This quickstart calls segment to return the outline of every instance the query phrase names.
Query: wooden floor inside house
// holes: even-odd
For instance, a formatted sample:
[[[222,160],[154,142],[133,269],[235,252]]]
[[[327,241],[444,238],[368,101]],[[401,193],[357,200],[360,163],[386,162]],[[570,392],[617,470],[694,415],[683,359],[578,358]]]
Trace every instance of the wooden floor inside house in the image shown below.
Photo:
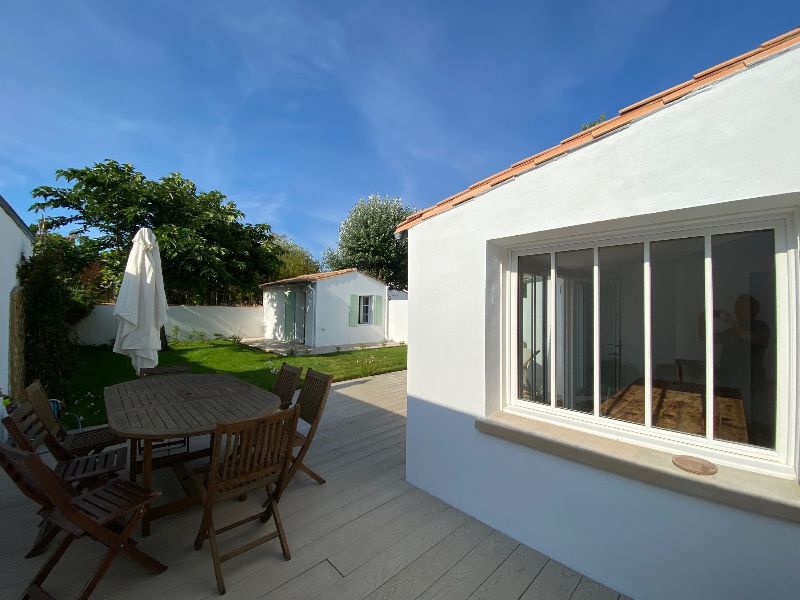
[[[277,540],[223,564],[228,598],[280,600],[365,599],[465,599],[616,600],[626,598],[516,541],[405,482],[405,435],[406,389],[405,371],[335,384],[322,423],[306,463],[329,481],[319,486],[300,472],[282,497],[280,509],[292,553],[291,561],[284,561]],[[152,536],[140,540],[139,547],[169,566],[166,572],[153,576],[122,556],[118,557],[92,597],[117,599],[218,598],[208,543],[198,552],[192,546],[201,516],[199,507],[153,522]],[[43,556],[27,560],[22,558],[33,542],[38,520],[33,502],[22,496],[4,473],[0,478],[0,598],[18,598],[54,546]],[[74,598],[102,555],[103,547],[86,539],[74,543],[43,586],[56,598]],[[243,502],[224,503],[216,514],[220,525],[255,511],[265,498],[252,494]],[[221,550],[264,534],[256,523],[220,536]],[[155,486],[169,498],[183,493],[172,469],[156,471]],[[193,440],[193,449],[207,440]]]

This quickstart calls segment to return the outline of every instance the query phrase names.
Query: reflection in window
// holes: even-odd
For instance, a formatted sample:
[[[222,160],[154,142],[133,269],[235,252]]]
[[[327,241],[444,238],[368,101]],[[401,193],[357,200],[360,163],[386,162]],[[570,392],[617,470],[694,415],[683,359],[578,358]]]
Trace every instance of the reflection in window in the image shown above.
[[[652,425],[656,427],[698,435],[705,436],[705,413],[706,351],[704,339],[698,332],[705,320],[704,237],[694,237],[655,242],[650,245],[652,391]]]
[[[600,415],[644,425],[644,327],[643,271],[644,249],[643,244],[625,245],[599,248],[599,280],[600,380]]]
[[[775,448],[776,404],[775,389],[776,367],[776,319],[774,233],[770,230],[712,236],[714,315],[714,438],[747,443],[770,448]]]
[[[518,358],[520,366],[519,373],[519,397],[533,402],[549,404],[549,391],[547,365],[548,359],[547,302],[551,263],[550,254],[520,257],[519,262],[519,321],[521,332],[519,337]]]
[[[557,405],[583,412],[592,413],[594,408],[593,329],[593,276],[594,254],[592,249],[556,253],[556,347],[559,355],[556,360],[557,396]]]

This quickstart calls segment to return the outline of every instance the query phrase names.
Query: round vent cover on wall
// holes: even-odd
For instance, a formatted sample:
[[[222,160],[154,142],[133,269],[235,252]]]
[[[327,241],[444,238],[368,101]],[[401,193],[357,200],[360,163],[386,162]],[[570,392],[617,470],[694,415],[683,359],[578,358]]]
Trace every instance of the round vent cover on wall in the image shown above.
[[[672,463],[679,468],[690,473],[700,475],[712,475],[717,473],[718,469],[716,465],[704,459],[686,455],[679,455],[672,458]]]

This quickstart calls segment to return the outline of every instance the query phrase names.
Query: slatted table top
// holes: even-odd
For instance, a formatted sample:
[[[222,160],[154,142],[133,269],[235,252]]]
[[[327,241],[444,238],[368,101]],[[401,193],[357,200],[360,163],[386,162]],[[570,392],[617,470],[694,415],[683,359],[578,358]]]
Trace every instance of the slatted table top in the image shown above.
[[[200,435],[211,433],[218,422],[231,422],[270,414],[279,408],[280,400],[275,394],[235,377],[219,374],[181,374],[146,377],[107,387],[104,391],[109,427],[120,436],[131,439],[164,439]]]

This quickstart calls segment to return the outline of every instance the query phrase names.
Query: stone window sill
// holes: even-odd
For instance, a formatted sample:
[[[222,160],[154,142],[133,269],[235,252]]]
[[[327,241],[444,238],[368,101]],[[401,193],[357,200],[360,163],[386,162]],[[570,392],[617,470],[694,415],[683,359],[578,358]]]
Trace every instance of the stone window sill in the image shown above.
[[[487,418],[476,418],[475,427],[481,432],[618,475],[743,510],[800,524],[800,488],[796,481],[720,465],[716,474],[708,476],[693,475],[672,465],[672,454],[513,414],[499,412]]]

